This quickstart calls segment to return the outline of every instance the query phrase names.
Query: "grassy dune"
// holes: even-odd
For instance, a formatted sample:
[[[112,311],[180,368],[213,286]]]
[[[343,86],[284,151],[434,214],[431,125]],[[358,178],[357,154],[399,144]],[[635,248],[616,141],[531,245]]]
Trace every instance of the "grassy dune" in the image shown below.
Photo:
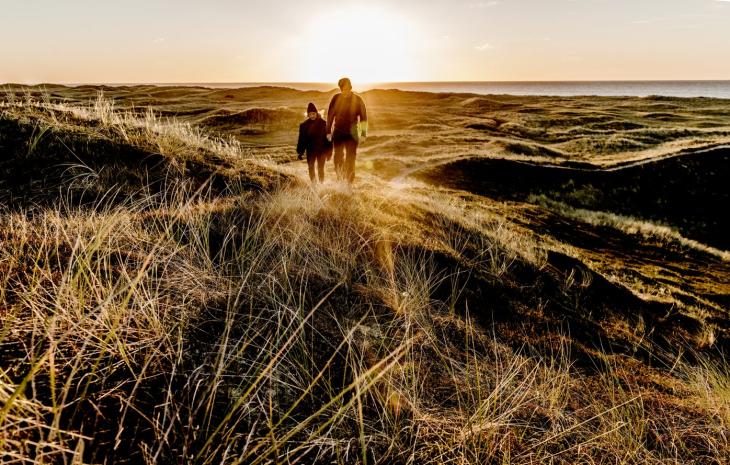
[[[727,142],[727,103],[712,100],[491,98],[378,91],[365,94],[373,113],[373,136],[363,148],[355,196],[334,183],[310,190],[303,165],[291,163],[292,123],[309,99],[323,107],[328,95],[275,89],[222,90],[118,87],[97,98],[97,89],[47,86],[46,90],[12,88],[0,104],[0,452],[7,463],[589,463],[608,464],[725,463],[730,452],[730,368],[723,355],[730,347],[730,268],[727,252],[645,219],[581,208],[548,190],[506,200],[448,183],[441,187],[412,180],[412,176],[461,157],[500,156],[511,160],[604,166],[666,155],[671,151]],[[640,148],[613,150],[614,134],[628,132]],[[567,136],[581,127],[591,134],[590,145]],[[683,118],[681,131],[663,128],[670,117]]]

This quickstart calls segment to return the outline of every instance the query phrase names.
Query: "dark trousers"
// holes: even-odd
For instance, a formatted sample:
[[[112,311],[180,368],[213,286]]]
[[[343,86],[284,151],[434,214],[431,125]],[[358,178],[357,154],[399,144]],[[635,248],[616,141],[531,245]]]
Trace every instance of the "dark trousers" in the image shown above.
[[[327,157],[326,153],[316,155],[312,155],[308,154],[307,159],[309,174],[310,179],[312,183],[316,183],[315,168],[316,164],[318,178],[320,183],[324,182],[325,176],[325,162]]]
[[[358,142],[351,138],[346,138],[342,139],[334,139],[334,164],[338,179],[345,180],[351,184],[354,182],[355,176],[355,164],[357,153]]]

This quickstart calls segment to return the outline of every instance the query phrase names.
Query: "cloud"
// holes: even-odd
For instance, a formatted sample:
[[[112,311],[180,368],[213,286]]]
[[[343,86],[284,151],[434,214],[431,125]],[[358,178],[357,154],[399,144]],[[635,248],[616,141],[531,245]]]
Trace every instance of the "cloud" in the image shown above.
[[[157,44],[165,42],[166,39],[163,37],[158,37],[153,40],[153,43],[157,43]]]
[[[494,48],[490,43],[483,43],[483,44],[475,46],[475,50],[480,51],[485,51]]]

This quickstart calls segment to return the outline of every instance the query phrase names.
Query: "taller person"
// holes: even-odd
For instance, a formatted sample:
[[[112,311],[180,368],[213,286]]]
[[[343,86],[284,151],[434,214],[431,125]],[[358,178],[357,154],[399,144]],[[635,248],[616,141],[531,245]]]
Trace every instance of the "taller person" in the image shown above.
[[[338,83],[341,93],[335,95],[330,103],[327,115],[327,138],[334,143],[334,165],[339,178],[347,181],[350,187],[355,180],[355,164],[358,146],[367,136],[367,112],[366,107],[361,97],[352,92],[352,85],[349,78],[342,78]]]

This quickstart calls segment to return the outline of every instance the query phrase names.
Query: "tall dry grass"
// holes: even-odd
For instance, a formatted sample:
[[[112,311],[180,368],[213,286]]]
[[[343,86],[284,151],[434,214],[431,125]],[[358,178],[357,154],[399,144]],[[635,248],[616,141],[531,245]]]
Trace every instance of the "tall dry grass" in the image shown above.
[[[726,364],[689,368],[677,382],[684,382],[693,401],[722,420],[687,426],[692,445],[677,433],[664,443],[644,393],[609,362],[594,375],[574,367],[568,334],[550,355],[512,346],[497,333],[474,322],[469,308],[455,309],[456,299],[438,299],[436,290],[445,285],[459,294],[459,276],[471,270],[443,267],[438,254],[448,253],[500,280],[516,263],[544,267],[545,253],[538,244],[503,221],[469,211],[462,203],[421,193],[366,190],[351,198],[334,189],[318,193],[296,185],[253,197],[241,185],[225,198],[184,190],[153,204],[140,200],[124,204],[79,208],[64,202],[38,213],[2,211],[0,218],[0,355],[0,453],[7,463],[94,463],[129,460],[144,463],[462,463],[682,463],[698,441],[718,461],[727,450]],[[3,110],[57,115],[59,111],[115,131],[125,143],[156,148],[174,158],[202,145],[226,158],[242,156],[238,147],[204,137],[187,127],[146,114],[119,113],[103,98],[86,108],[28,100],[4,103]],[[48,116],[51,125],[79,125]]]
[[[4,88],[5,98],[0,103],[0,110],[21,121],[29,121],[35,124],[38,129],[31,142],[31,147],[38,142],[50,128],[61,131],[80,132],[92,136],[108,136],[116,141],[166,156],[172,161],[180,162],[190,159],[214,158],[221,163],[233,163],[238,164],[242,161],[254,161],[271,166],[271,161],[264,155],[255,153],[244,147],[233,137],[212,136],[198,127],[174,118],[160,116],[149,108],[133,108],[117,109],[114,101],[106,98],[103,92],[99,92],[97,98],[82,105],[52,98],[48,93],[44,92],[39,96],[35,96],[27,89],[19,92],[11,88]]]

